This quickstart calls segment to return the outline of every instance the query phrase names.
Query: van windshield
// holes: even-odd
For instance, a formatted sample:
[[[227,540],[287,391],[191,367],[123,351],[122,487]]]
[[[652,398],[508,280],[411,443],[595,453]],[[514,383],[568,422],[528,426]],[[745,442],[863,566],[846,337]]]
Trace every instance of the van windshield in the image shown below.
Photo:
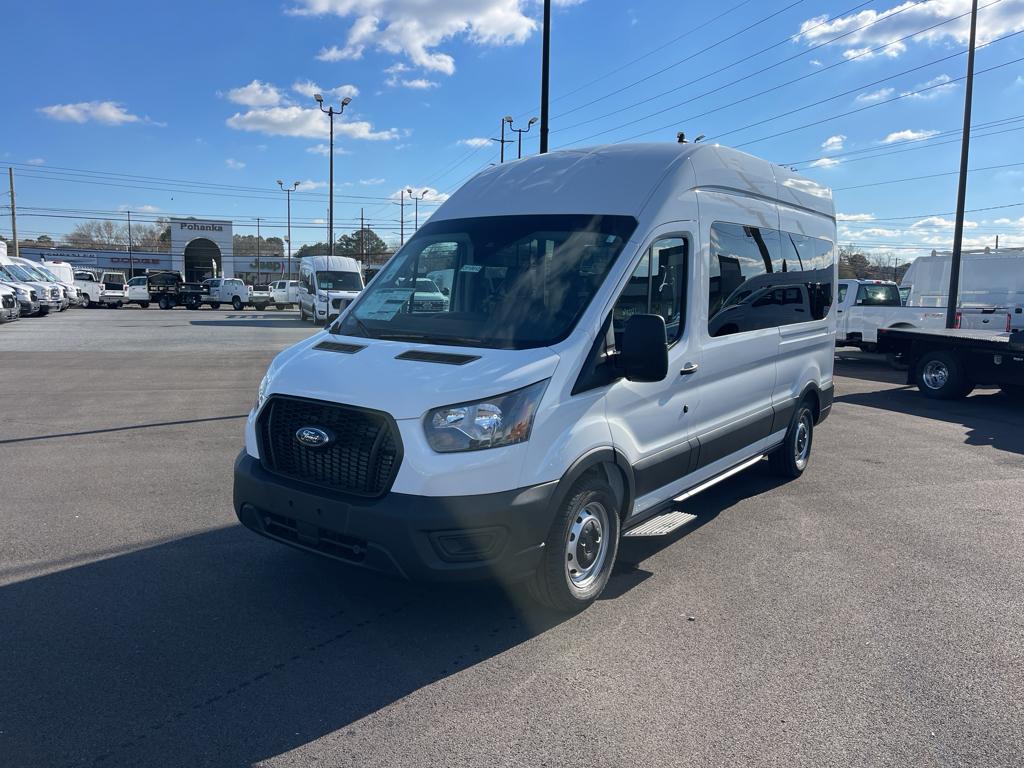
[[[317,284],[320,290],[329,291],[360,291],[362,287],[358,273],[349,271],[317,271],[316,276]]]
[[[482,217],[433,222],[423,226],[378,274],[334,330],[347,335],[409,340],[427,343],[518,349],[551,345],[566,338],[584,312],[635,229],[638,222],[629,216],[555,214]],[[450,284],[442,286],[428,276],[451,276]],[[426,284],[432,284],[434,296],[426,294]]]
[[[14,264],[9,264],[4,267],[6,272],[17,280],[25,282],[38,282],[39,278],[31,274],[30,272],[20,265]]]

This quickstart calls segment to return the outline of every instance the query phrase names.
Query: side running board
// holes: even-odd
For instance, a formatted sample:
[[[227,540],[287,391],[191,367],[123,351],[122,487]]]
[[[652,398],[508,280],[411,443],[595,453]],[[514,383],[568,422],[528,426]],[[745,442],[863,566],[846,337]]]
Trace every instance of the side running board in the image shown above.
[[[656,516],[626,531],[622,536],[629,537],[646,537],[666,535],[697,519],[697,515],[687,513],[677,509],[670,508],[665,512]],[[672,503],[678,504],[730,477],[758,463],[764,458],[763,454],[751,458],[696,486],[673,498]]]

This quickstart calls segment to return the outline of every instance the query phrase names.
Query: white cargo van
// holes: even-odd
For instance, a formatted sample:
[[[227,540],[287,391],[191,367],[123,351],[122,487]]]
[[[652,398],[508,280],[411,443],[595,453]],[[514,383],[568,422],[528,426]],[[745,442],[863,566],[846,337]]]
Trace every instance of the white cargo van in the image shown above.
[[[300,319],[324,323],[337,316],[357,297],[364,286],[359,262],[351,257],[327,256],[312,256],[302,258],[300,266],[300,284],[298,296]]]
[[[780,166],[714,145],[646,144],[554,152],[491,168],[469,181],[436,211],[330,328],[278,354],[260,385],[234,472],[234,506],[241,523],[267,537],[338,560],[414,579],[496,578],[527,581],[536,597],[559,610],[577,610],[597,598],[607,583],[621,536],[661,535],[688,523],[691,496],[768,458],[773,471],[792,479],[809,466],[814,430],[832,408],[836,269],[834,208],[829,190]],[[416,280],[446,269],[454,274],[444,311],[416,308]]]

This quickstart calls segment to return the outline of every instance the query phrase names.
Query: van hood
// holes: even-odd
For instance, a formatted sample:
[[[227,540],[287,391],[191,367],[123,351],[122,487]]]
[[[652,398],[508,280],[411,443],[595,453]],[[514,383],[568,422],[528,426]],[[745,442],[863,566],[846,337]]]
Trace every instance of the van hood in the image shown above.
[[[268,394],[285,394],[329,401],[384,411],[399,419],[417,419],[433,408],[476,400],[515,390],[548,378],[553,374],[559,359],[557,354],[547,347],[523,350],[508,350],[432,345],[333,335],[324,331],[285,351],[275,359],[268,372]],[[462,365],[395,358],[408,351],[478,357]],[[365,346],[354,354],[316,348],[322,341]]]

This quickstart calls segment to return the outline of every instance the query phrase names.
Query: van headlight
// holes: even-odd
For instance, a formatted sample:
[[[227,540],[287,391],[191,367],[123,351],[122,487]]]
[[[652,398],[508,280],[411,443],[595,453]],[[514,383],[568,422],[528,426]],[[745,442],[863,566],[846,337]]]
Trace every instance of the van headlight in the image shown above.
[[[424,427],[428,443],[432,449],[438,452],[454,452],[479,450],[521,443],[529,439],[535,414],[548,382],[545,380],[516,391],[477,401],[446,406],[429,411],[424,418]]]
[[[255,410],[259,411],[267,400],[269,385],[269,373],[264,376],[259,385]]]

